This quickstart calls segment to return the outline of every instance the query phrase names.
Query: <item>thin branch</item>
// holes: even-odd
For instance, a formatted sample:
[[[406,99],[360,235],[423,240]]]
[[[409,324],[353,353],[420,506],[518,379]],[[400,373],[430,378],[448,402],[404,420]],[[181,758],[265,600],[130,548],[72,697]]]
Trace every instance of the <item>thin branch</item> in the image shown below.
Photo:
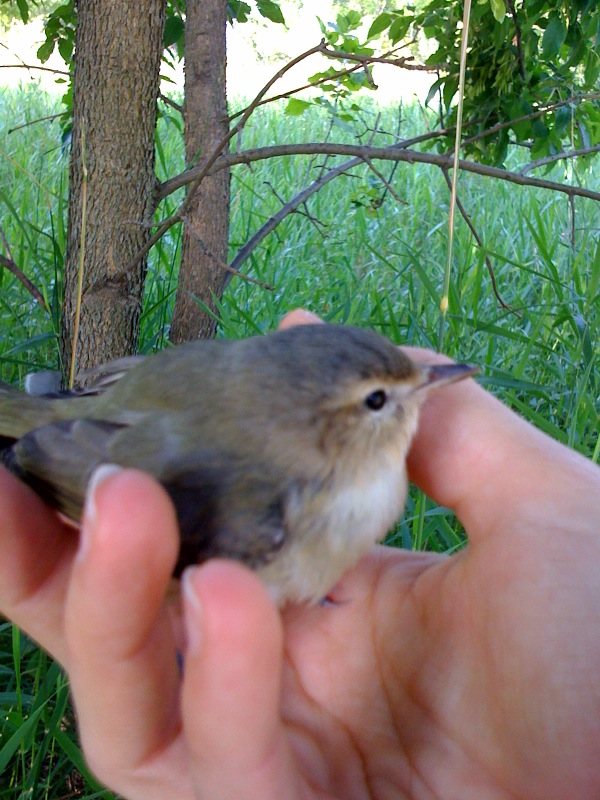
[[[527,120],[538,118],[551,111],[571,103],[600,98],[600,92],[590,93],[591,94],[574,95],[564,100],[506,122],[498,123],[490,128],[464,140],[462,146],[492,135],[503,129]],[[393,145],[394,148],[407,149],[423,142],[447,136],[455,132],[456,125],[431,131],[400,141]],[[183,186],[190,182],[189,171],[186,171],[166,181],[159,186],[157,199],[161,200]],[[463,128],[471,127],[483,121],[479,118],[464,123]],[[294,92],[290,92],[269,99],[277,99],[277,97],[286,97]],[[521,142],[518,146],[525,146]],[[270,101],[265,99],[265,103]]]
[[[257,108],[282,99],[286,99],[302,91],[319,86],[332,80],[349,75],[361,69],[363,64],[357,64],[353,66],[326,76],[313,83],[309,82],[301,86],[279,94],[263,99],[257,104]],[[228,121],[233,121],[246,112],[247,107],[230,116]]]
[[[46,71],[52,73],[66,76],[70,76],[72,74],[70,72],[58,69],[50,68],[42,66],[23,64],[16,64],[0,65],[0,69],[18,68],[31,70],[35,70]]]
[[[519,171],[519,175],[524,175],[532,170],[544,165],[550,164],[560,160],[565,160],[591,154],[596,152],[600,152],[600,144],[585,148],[569,151],[565,151],[542,158],[531,162]]]
[[[561,107],[574,103],[589,100],[600,99],[600,92],[593,92],[593,93],[573,95],[563,100],[536,110],[528,114],[506,121],[498,123],[486,130],[464,140],[462,144],[463,146],[492,135],[508,127],[511,127],[524,121],[533,120]]]
[[[333,179],[364,163],[365,150],[368,158],[380,158],[408,162],[419,161],[436,165],[442,169],[448,170],[452,165],[452,159],[447,156],[405,151],[401,147],[389,148],[368,148],[344,145],[344,153],[335,145],[312,144],[312,145],[291,145],[259,149],[223,156],[215,165],[215,170],[241,163],[248,163],[281,155],[304,154],[319,154],[324,152],[329,155],[348,154],[349,149],[360,154],[331,169],[305,188],[289,201],[258,230],[237,253],[230,265],[233,270],[238,270],[258,245],[290,214]],[[546,189],[561,191],[570,196],[581,195],[600,202],[600,193],[593,192],[548,181],[524,178],[513,173],[475,163],[459,161],[459,168],[474,167],[471,171],[524,185],[531,185]],[[165,197],[177,187],[170,181],[161,186],[160,197]],[[488,267],[495,294],[502,306],[508,307],[498,294],[493,270]],[[229,284],[232,274],[225,276],[224,289]],[[459,210],[464,217],[466,212],[461,203]],[[478,241],[478,234],[473,230],[474,238]],[[485,250],[484,246],[479,240],[480,245]]]
[[[410,70],[431,72],[435,72],[445,68],[441,65],[429,65],[411,64],[412,56],[393,59],[386,56],[370,56],[325,48],[322,53],[327,57],[359,62],[363,66],[378,63],[388,64]]]
[[[191,224],[189,218],[184,216],[181,221],[188,227],[188,229],[209,258],[219,267],[225,271],[250,283],[254,284],[271,291],[274,291],[276,287],[272,285],[251,277],[239,271],[232,266],[225,263],[218,258],[208,247]]]
[[[0,254],[0,266],[5,268],[11,272],[22,284],[44,310],[49,314],[49,309],[41,292],[22,271],[11,258],[8,258]]]
[[[356,72],[372,63],[383,63],[407,69],[428,69],[430,68],[406,64],[404,59],[392,58],[391,54],[400,48],[396,48],[381,56],[377,57],[362,56],[358,58],[343,51],[323,50],[323,54],[329,57],[350,60],[359,61],[355,65],[324,76],[318,80],[262,100],[256,107],[260,107],[266,104],[282,99],[286,99],[304,90],[314,88],[326,83]],[[229,117],[230,122],[243,114],[248,109],[242,109]]]
[[[3,243],[6,253],[8,257],[5,257],[0,254],[0,265],[9,270],[25,287],[44,310],[50,314],[50,311],[41,292],[25,274],[19,268],[13,258],[10,246],[2,228],[0,226],[0,237]]]
[[[320,229],[328,227],[309,212],[305,201],[302,205],[304,206],[304,210],[295,210],[295,212],[304,217],[314,226],[319,234],[324,238],[324,234]],[[269,181],[264,181],[265,185],[269,187],[274,195],[283,207],[286,203],[275,188]]]
[[[159,94],[159,99],[167,105],[171,107],[180,113],[183,113],[183,106],[177,103],[167,96],[162,93]]]
[[[461,201],[457,194],[455,197],[456,205],[479,247],[483,252],[486,265],[490,278],[493,291],[500,305],[507,310],[512,312],[517,313],[514,309],[503,300],[498,290],[494,270],[487,252],[487,249],[484,244]],[[442,171],[450,192],[452,188],[452,182],[447,169],[443,168]]]
[[[365,161],[365,158],[429,164],[442,168],[452,168],[452,157],[445,154],[438,154],[405,149],[396,145],[389,147],[372,147],[335,143],[300,143],[263,147],[222,155],[208,174],[240,164],[248,165],[254,162],[282,156],[322,154],[347,156]],[[462,159],[457,166],[464,171],[493,178],[523,186],[529,186],[561,192],[569,196],[580,196],[600,202],[600,193],[586,188],[533,177],[529,177],[500,168]],[[194,180],[199,168],[193,168],[159,187],[159,199],[163,198],[182,186]],[[342,171],[350,167],[346,166]]]
[[[337,145],[310,144],[312,145],[291,145],[259,149],[223,156],[223,167],[220,161],[215,165],[218,169],[241,163],[247,163],[280,155],[327,153],[331,155],[348,154],[349,151],[360,152],[367,150],[367,158],[391,159],[397,162],[412,162],[419,161],[433,164],[447,170],[452,166],[452,159],[448,156],[439,155],[403,150],[402,145],[391,148],[367,148],[355,146],[343,146],[343,154]],[[232,268],[237,269],[244,263],[259,243],[275,229],[285,217],[292,213],[310,197],[333,179],[366,161],[363,155],[359,155],[333,168],[303,190],[287,203],[256,232],[239,251],[231,263]],[[470,171],[523,185],[531,185],[541,188],[563,192],[572,197],[578,195],[600,202],[600,193],[543,180],[526,178],[504,170],[461,160],[458,167]],[[493,270],[486,257],[486,263],[494,292],[502,306],[508,307],[499,295],[495,282]],[[162,185],[159,195],[162,199],[178,187],[173,184],[174,179]],[[460,203],[459,210],[467,222],[466,212]],[[224,288],[229,284],[231,278],[228,274],[224,282]],[[473,230],[474,239],[478,240],[478,234]]]
[[[205,177],[240,163],[248,165],[256,161],[278,156],[323,154],[329,156],[344,155],[351,156],[351,160],[327,173],[327,180],[347,171],[362,161],[371,166],[371,159],[379,159],[413,163],[429,163],[447,170],[451,164],[450,158],[444,155],[420,152],[409,149],[413,144],[445,135],[452,129],[431,132],[386,148],[326,143],[311,143],[296,145],[281,145],[231,153],[224,152],[226,145],[240,133],[251,114],[262,103],[270,88],[287,72],[301,61],[317,53],[324,53],[332,57],[353,58],[362,64],[370,58],[328,49],[325,42],[321,41],[318,45],[306,51],[282,67],[260,91],[249,106],[242,113],[240,121],[223,137],[203,164],[191,168],[160,185],[157,192],[157,201],[162,200],[177,189],[190,184],[187,196],[177,212],[163,221],[155,232],[126,267],[124,271],[130,270],[172,226],[181,222],[194,196]],[[562,192],[570,196],[581,196],[600,201],[600,193],[579,187],[567,186],[551,181],[527,177],[501,169],[460,159],[457,168],[521,185],[528,185]],[[303,192],[287,204],[257,232],[258,241],[274,229],[281,219],[304,202]],[[256,245],[254,237],[250,240],[248,254]],[[313,183],[307,190],[307,197],[315,191]],[[243,261],[246,257],[243,249],[238,254]],[[395,59],[399,63],[405,66],[405,59]],[[483,132],[474,138],[480,138],[489,133]],[[384,181],[389,189],[389,182]]]
[[[14,128],[8,129],[7,133],[10,134],[16,131],[41,122],[50,121],[65,116],[71,112],[67,111],[62,112],[46,116],[15,126]]]
[[[275,229],[285,217],[294,212],[299,206],[303,204],[313,195],[329,182],[350,169],[364,163],[362,158],[356,158],[331,169],[292,198],[255,233],[238,252],[232,261],[231,266],[237,269],[244,263],[259,243]],[[231,279],[230,275],[226,276],[223,289],[227,286]]]
[[[231,139],[241,131],[248,119],[273,84],[297,64],[315,53],[322,51],[325,45],[323,40],[318,45],[306,51],[282,67],[264,86],[244,113],[239,123],[222,138],[206,161],[197,169],[185,199],[176,213],[164,221],[156,232],[137,253],[125,268],[123,272],[129,272],[138,262],[164,234],[168,230],[174,225],[181,222],[182,217],[188,210],[192,200],[205,177],[211,173],[211,169],[217,160],[222,157],[222,152]]]
[[[399,204],[407,205],[407,201],[406,201],[399,197],[399,196],[385,177],[377,168],[375,168],[370,158],[366,157],[364,161],[377,177],[381,181],[392,196]]]
[[[570,244],[573,251],[574,251],[576,242],[576,213],[575,200],[573,197],[569,197],[568,199],[570,210]]]

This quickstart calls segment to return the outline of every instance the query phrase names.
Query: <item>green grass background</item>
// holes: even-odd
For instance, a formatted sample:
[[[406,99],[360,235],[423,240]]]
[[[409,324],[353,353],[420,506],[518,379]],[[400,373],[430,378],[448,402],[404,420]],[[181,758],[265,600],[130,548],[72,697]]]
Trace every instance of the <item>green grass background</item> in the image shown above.
[[[481,365],[483,384],[533,424],[594,460],[600,460],[599,427],[600,217],[597,203],[576,199],[574,236],[569,202],[565,195],[518,187],[463,173],[458,192],[491,257],[500,294],[516,313],[502,309],[494,295],[482,254],[464,222],[457,217],[449,310],[442,348],[452,357]],[[271,292],[234,278],[220,304],[220,336],[239,337],[272,330],[285,312],[299,305],[314,311],[327,320],[373,327],[398,342],[436,348],[440,321],[439,307],[446,254],[449,192],[442,176],[433,166],[381,163],[377,167],[390,181],[402,203],[392,197],[378,178],[365,166],[335,180],[310,200],[304,214],[293,213],[253,254],[242,270],[276,288]],[[0,268],[0,378],[18,384],[29,371],[57,366],[62,264],[65,252],[68,153],[61,148],[60,123],[51,120],[8,132],[14,126],[60,111],[58,103],[31,84],[17,90],[0,90],[0,225],[16,262],[45,295],[52,313],[44,313],[12,275]],[[8,622],[0,626],[0,798],[112,797],[88,775],[76,739],[66,679],[54,663]],[[422,108],[370,109],[351,124],[332,120],[321,109],[291,120],[280,108],[259,109],[243,133],[243,148],[282,142],[367,139],[379,113],[380,130],[373,143],[392,143],[391,132],[407,138],[423,130]],[[231,257],[281,205],[338,160],[321,157],[296,157],[234,169],[231,186]],[[150,255],[139,346],[143,353],[165,346],[173,304],[180,250],[180,231],[172,229]],[[412,491],[403,520],[391,538],[403,547],[451,552],[464,545],[464,535],[453,515]],[[163,106],[157,136],[157,174],[162,181],[184,168],[180,118],[173,110]],[[600,189],[600,161],[554,166],[551,178]],[[162,202],[157,217],[161,219],[176,209],[181,193]],[[516,169],[520,155],[513,153],[507,166]]]

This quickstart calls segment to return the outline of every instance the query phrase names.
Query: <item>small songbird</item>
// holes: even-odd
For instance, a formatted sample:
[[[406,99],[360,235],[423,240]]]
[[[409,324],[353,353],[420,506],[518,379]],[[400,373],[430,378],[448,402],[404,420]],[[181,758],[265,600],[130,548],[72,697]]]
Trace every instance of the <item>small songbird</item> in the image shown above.
[[[305,325],[239,341],[217,340],[188,342],[145,358],[122,359],[102,367],[94,384],[80,392],[34,397],[0,384],[0,462],[74,522],[80,519],[88,482],[94,469],[103,463],[138,468],[155,477],[166,489],[176,510],[182,538],[176,575],[187,565],[218,556],[236,559],[257,570],[278,604],[321,600],[372,544],[384,537],[403,510],[407,488],[405,458],[417,425],[420,407],[430,390],[472,375],[478,370],[465,364],[419,365],[384,337],[371,331],[339,325]]]

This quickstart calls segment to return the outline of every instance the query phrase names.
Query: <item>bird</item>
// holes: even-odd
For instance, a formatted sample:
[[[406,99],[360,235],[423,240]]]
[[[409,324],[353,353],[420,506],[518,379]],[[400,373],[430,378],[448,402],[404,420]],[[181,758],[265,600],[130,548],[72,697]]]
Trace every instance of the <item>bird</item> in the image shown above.
[[[178,577],[186,566],[215,557],[234,558],[257,572],[280,608],[288,603],[313,603],[322,599],[374,543],[382,539],[402,514],[407,492],[406,457],[418,423],[419,410],[430,391],[475,374],[478,369],[466,364],[420,365],[389,340],[374,331],[346,325],[322,324],[301,326],[237,340],[223,339],[189,341],[152,355],[120,359],[93,370],[91,384],[80,390],[32,396],[0,383],[0,462],[70,520],[80,522],[89,480],[97,466],[108,464],[143,470],[162,484],[175,508],[180,534],[180,550],[174,573]]]

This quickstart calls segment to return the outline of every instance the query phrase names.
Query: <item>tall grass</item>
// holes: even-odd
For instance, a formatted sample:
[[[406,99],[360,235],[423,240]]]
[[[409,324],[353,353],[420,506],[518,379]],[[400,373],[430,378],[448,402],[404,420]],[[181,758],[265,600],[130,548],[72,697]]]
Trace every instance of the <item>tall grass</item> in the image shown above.
[[[513,311],[504,310],[495,297],[483,257],[465,223],[458,218],[445,349],[451,356],[482,365],[484,384],[540,429],[599,461],[599,409],[600,235],[597,205],[578,198],[573,229],[569,201],[562,195],[516,187],[467,174],[460,176],[459,194],[490,255],[500,295]],[[242,269],[275,287],[272,292],[234,278],[219,305],[220,336],[239,337],[273,329],[283,313],[302,305],[333,321],[374,327],[398,342],[431,347],[436,346],[447,231],[448,191],[442,176],[428,165],[379,165],[402,202],[398,202],[366,166],[332,182],[299,213],[292,214],[255,251]],[[57,111],[56,104],[31,86],[19,91],[0,90],[0,223],[16,262],[44,292],[52,312],[46,315],[10,273],[0,271],[0,376],[16,383],[30,370],[57,366],[62,264],[65,252],[67,157],[62,151],[59,122],[40,123],[9,134],[8,127]],[[75,739],[64,677],[51,661],[9,625],[0,626],[0,776],[0,798],[83,796],[106,796],[88,775]],[[231,256],[279,207],[335,160],[296,157],[236,169],[231,176]],[[180,250],[180,231],[174,228],[150,254],[139,348],[146,353],[165,344],[172,310]],[[392,538],[402,546],[450,551],[462,546],[465,537],[453,516],[414,491],[408,500],[406,516]],[[348,136],[350,131],[318,111],[292,120],[276,108],[259,110],[243,134],[243,147]],[[184,163],[180,121],[173,110],[165,110],[157,131],[157,172],[161,180],[181,170]],[[422,125],[421,110],[407,107],[401,112],[381,108],[380,128],[409,137]],[[551,176],[600,188],[600,166],[555,167]],[[158,216],[165,216],[175,209],[180,195],[163,200]],[[364,132],[380,112],[373,108],[355,127]],[[390,137],[382,133],[375,141],[388,144]]]

